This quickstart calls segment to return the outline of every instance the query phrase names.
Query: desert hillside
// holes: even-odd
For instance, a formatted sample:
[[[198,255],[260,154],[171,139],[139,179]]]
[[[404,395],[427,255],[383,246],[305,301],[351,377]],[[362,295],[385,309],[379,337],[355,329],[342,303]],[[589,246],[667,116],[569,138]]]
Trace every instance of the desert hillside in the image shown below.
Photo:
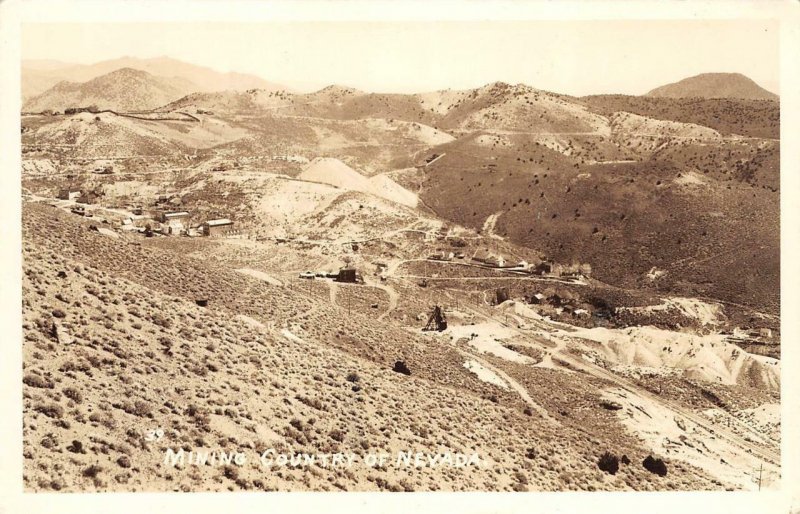
[[[335,85],[304,95],[235,75],[220,75],[158,59],[107,71],[110,62],[74,71],[99,75],[59,84],[29,100],[21,117],[22,161],[24,478],[26,491],[557,491],[774,490],[781,474],[780,163],[780,105],[776,99],[602,95],[577,98],[524,85],[495,82],[473,89],[388,95]],[[167,451],[246,454],[246,462],[164,464]],[[296,455],[350,456],[351,466],[300,465]],[[265,469],[260,458],[267,451],[295,455],[296,465]],[[459,466],[433,464],[454,454],[481,462]],[[55,74],[64,63],[41,62],[31,68]],[[385,466],[366,463],[376,453],[394,456]],[[406,465],[399,453],[419,453],[420,465]],[[751,480],[752,469],[764,469],[760,484]]]
[[[29,99],[23,106],[23,111],[40,112],[47,110],[62,111],[69,108],[93,106],[99,109],[107,109],[121,111],[137,111],[153,109],[194,90],[194,84],[186,79],[175,77],[167,78],[153,75],[147,72],[130,68],[122,68],[81,83],[63,81],[42,93]]]
[[[33,490],[459,490],[668,489],[736,487],[731,474],[718,466],[719,454],[732,463],[739,457],[721,442],[708,450],[716,457],[708,458],[686,446],[666,461],[671,473],[663,478],[639,465],[652,451],[670,451],[639,438],[640,423],[626,412],[602,407],[620,379],[570,371],[555,353],[543,363],[541,350],[524,347],[526,338],[508,333],[502,346],[488,334],[504,328],[485,322],[462,326],[454,315],[452,337],[413,335],[398,322],[371,324],[369,289],[340,287],[335,301],[318,284],[298,285],[284,272],[241,272],[227,266],[244,258],[228,251],[212,259],[198,259],[180,245],[149,244],[91,229],[90,224],[49,205],[27,205],[24,212],[24,374],[26,487]],[[485,464],[456,472],[449,468],[401,467],[336,469],[298,468],[266,473],[256,457],[267,450],[366,453],[372,450],[401,451],[407,447],[423,452],[454,451],[479,455]],[[198,451],[223,448],[248,454],[246,465],[163,466],[166,449],[183,446]],[[716,403],[747,420],[745,410],[758,406],[758,395],[743,393],[756,385],[718,386],[710,378],[698,377],[723,398]],[[614,475],[607,475],[595,463],[605,448],[630,460]],[[660,412],[648,397],[626,396],[613,402],[646,402],[645,411]],[[553,332],[550,337],[578,341],[599,336]],[[477,340],[460,339],[465,331],[478,331]],[[208,299],[207,307],[195,305],[198,298]],[[404,372],[397,372],[397,361],[403,361]],[[158,440],[148,433],[160,429]],[[516,316],[533,316],[519,309]]]
[[[131,57],[124,57],[91,64],[74,64],[49,60],[23,60],[21,68],[21,86],[23,102],[44,92],[62,81],[75,82],[85,82],[122,68],[129,68],[142,71],[161,77],[176,77],[194,84],[192,91],[248,90],[257,88],[269,90],[286,89],[279,85],[274,84],[256,76],[232,72],[223,73],[204,67],[165,57],[151,58],[147,59]]]
[[[706,73],[684,79],[680,81],[653,89],[645,96],[654,97],[683,98],[695,97],[700,98],[733,98],[755,100],[778,100],[778,95],[764,89],[751,79],[739,73]]]

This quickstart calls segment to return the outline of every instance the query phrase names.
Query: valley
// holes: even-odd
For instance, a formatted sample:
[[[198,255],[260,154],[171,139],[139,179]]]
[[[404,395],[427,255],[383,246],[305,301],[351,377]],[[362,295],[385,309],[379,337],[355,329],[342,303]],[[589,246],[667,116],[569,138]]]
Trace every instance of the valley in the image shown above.
[[[97,95],[98,78],[45,90],[29,99],[21,119],[22,158],[24,486],[30,491],[437,491],[578,491],[749,490],[777,488],[780,477],[780,370],[779,102],[772,99],[600,95],[580,98],[497,82],[471,90],[382,95],[334,85],[309,94],[269,88],[183,91],[144,70],[116,71],[115,81],[133,81]],[[163,466],[167,449],[355,455],[407,452],[477,454],[482,464],[460,468],[420,466],[287,467],[267,472],[253,459],[242,465]],[[147,439],[147,429],[165,433],[163,440]],[[611,457],[618,467],[598,466]]]

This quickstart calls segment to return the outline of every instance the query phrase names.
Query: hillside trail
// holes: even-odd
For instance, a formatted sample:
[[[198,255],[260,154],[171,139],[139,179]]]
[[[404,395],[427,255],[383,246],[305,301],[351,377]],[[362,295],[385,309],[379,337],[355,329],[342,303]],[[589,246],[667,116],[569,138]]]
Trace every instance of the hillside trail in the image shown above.
[[[366,284],[368,285],[387,292],[389,304],[387,308],[377,319],[379,321],[384,319],[392,312],[397,308],[399,297],[399,295],[395,289],[389,285],[379,283],[375,282]]]
[[[337,306],[337,301],[338,285],[333,281],[328,281],[329,289],[329,298],[330,302],[333,306]]]

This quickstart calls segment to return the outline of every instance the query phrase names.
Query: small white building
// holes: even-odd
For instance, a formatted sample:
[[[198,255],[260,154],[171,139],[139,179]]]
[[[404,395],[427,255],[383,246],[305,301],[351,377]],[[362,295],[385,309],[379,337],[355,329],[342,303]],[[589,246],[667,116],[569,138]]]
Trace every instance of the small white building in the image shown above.
[[[228,218],[221,219],[209,220],[201,225],[202,231],[205,236],[210,236],[226,234],[233,230],[233,221]]]
[[[81,191],[77,189],[68,188],[64,188],[59,191],[58,195],[58,199],[65,200],[74,200],[78,199],[81,195]]]
[[[174,212],[161,212],[158,218],[160,222],[169,223],[174,221],[178,221],[182,222],[188,218],[190,214],[186,211],[176,211]]]
[[[532,295],[530,300],[532,304],[540,304],[544,303],[545,299],[545,296],[541,293],[537,293],[533,295]]]

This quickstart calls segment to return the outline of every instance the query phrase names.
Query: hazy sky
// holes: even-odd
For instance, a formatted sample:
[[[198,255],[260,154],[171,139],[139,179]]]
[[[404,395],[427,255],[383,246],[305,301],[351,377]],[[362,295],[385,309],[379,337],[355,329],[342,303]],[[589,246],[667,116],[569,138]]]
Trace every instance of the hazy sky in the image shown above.
[[[75,63],[90,63],[123,56],[148,57],[167,56],[224,71],[251,73],[301,91],[312,90],[334,83],[377,92],[418,92],[449,88],[460,89],[474,87],[499,80],[511,83],[522,82],[538,88],[574,95],[601,93],[642,94],[655,87],[703,72],[741,72],[773,92],[779,92],[779,24],[768,20],[684,21],[657,21],[383,22],[320,22],[187,24],[181,23],[117,24],[25,24],[22,31],[22,59],[52,59]]]

